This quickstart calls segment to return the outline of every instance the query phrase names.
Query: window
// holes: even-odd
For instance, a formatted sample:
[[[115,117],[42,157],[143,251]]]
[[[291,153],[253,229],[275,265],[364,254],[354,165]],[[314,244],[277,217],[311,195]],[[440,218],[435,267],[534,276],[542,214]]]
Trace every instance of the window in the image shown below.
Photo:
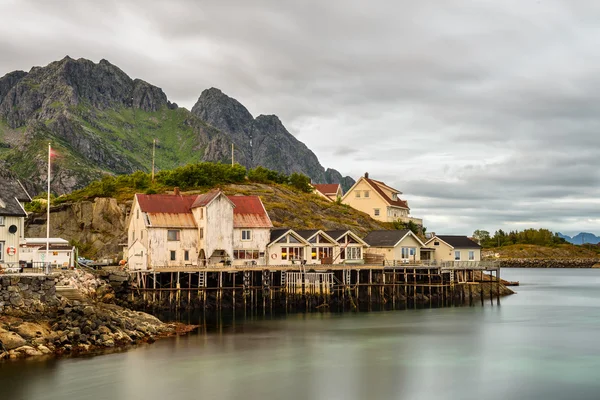
[[[242,230],[241,233],[241,239],[245,241],[247,241],[251,240],[251,230]]]
[[[136,219],[139,219],[139,209],[137,209],[136,212]]]
[[[204,238],[204,233],[203,228],[199,228],[199,238],[202,239]]]
[[[301,247],[283,247],[281,251],[281,256],[282,260],[302,260],[303,258],[303,250],[305,250]]]
[[[398,199],[397,193],[393,193],[392,195],[392,199],[393,201],[397,201]]]
[[[475,260],[474,251],[469,251],[468,255],[468,259],[471,261]]]
[[[258,259],[260,254],[258,250],[246,250],[240,249],[242,250],[234,250],[233,255],[235,260],[236,259],[245,260],[245,259],[254,260]],[[264,253],[261,255],[264,256]]]
[[[439,246],[440,244],[440,242],[438,241],[434,241],[434,246]]]
[[[416,248],[412,247],[403,247],[401,253],[402,254],[401,258],[403,259],[407,259],[411,257],[414,257],[416,253]]]
[[[401,258],[404,259],[408,258],[408,248],[404,247],[402,247],[401,250]]]
[[[0,242],[0,261],[3,261],[4,253],[4,248],[5,242],[1,241]]]
[[[203,219],[204,209],[205,208],[201,207],[199,209],[199,219]]]
[[[369,197],[369,191],[367,190],[368,191],[364,191],[364,197],[367,198]]]
[[[283,260],[287,260],[288,254],[288,248],[286,247],[282,247],[281,252],[281,259]]]
[[[352,260],[362,259],[361,258],[361,248],[359,247],[349,247],[346,249],[347,259]]]
[[[170,252],[170,259],[171,261],[175,261],[176,259],[176,251],[172,250]]]
[[[142,229],[141,234],[141,235],[140,239],[143,240],[144,235],[144,231]]]
[[[345,260],[346,256],[346,249],[341,249],[340,252],[340,258],[341,260]]]
[[[313,247],[311,250],[311,258],[312,260],[316,260],[317,258],[317,248]]]
[[[168,230],[167,240],[170,241],[179,241],[180,239],[180,230]]]
[[[380,209],[376,208],[375,210],[374,208],[374,216],[379,216],[380,214]]]
[[[455,251],[455,255],[454,257],[455,261],[460,261],[461,258],[460,251]]]
[[[358,198],[360,198],[361,197],[360,192],[361,191],[356,191],[355,193],[355,197]]]
[[[330,247],[320,247],[322,248],[318,248],[318,257],[319,259],[330,258],[332,255],[332,248]]]
[[[188,250],[184,250],[184,259],[185,261],[189,261],[189,252]]]

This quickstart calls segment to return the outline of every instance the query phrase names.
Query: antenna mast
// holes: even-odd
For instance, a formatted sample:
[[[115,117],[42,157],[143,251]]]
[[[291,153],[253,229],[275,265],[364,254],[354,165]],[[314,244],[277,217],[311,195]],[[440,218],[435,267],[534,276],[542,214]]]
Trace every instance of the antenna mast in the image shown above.
[[[231,148],[231,152],[232,168],[234,165],[234,143],[232,143]]]

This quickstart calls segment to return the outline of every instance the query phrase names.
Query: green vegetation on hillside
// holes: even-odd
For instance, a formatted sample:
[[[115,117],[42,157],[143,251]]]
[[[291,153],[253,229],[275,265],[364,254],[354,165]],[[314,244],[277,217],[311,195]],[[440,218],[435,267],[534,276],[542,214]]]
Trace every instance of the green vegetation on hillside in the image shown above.
[[[555,246],[565,244],[566,241],[548,229],[526,229],[522,231],[511,231],[507,233],[500,229],[495,232],[491,237],[489,232],[484,230],[477,230],[473,233],[473,237],[478,240],[481,246],[485,248],[508,246],[518,244],[526,244],[542,246]]]
[[[600,247],[592,245],[588,246],[583,246],[568,243],[549,246],[545,246],[529,244],[515,244],[489,248],[484,249],[483,255],[487,257],[498,255],[498,258],[531,258],[554,259],[589,258],[598,258],[600,255]]]

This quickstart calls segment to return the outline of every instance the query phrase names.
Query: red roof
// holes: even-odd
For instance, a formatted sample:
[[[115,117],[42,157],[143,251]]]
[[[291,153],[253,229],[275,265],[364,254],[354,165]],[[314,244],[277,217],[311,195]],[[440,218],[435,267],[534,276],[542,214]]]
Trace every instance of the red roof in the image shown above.
[[[261,199],[257,196],[228,196],[229,200],[235,205],[234,210],[234,228],[272,228],[273,226],[271,221],[262,203]]]
[[[196,196],[196,200],[192,204],[191,208],[202,207],[206,206],[209,203],[221,193],[219,190],[213,190],[201,195]]]
[[[314,184],[315,189],[322,193],[326,195],[336,195],[340,186],[339,184]]]
[[[398,199],[399,200],[393,200],[381,189],[380,184],[391,190],[400,193],[400,192],[386,185],[385,183],[367,178],[364,178],[371,187],[378,192],[389,205],[404,208],[409,209],[408,204],[406,201]]]
[[[183,213],[190,213],[191,207],[198,196],[196,195],[178,195],[156,194],[150,195],[140,194],[136,194],[136,197],[142,211],[149,213],[170,213],[174,214]]]

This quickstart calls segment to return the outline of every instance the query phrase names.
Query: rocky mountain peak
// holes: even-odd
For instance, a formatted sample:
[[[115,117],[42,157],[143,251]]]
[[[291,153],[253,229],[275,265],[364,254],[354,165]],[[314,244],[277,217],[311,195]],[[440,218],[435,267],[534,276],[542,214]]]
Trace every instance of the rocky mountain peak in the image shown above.
[[[248,135],[250,131],[250,126],[254,119],[248,110],[237,100],[226,95],[219,89],[213,87],[202,92],[198,100],[192,109],[192,113],[214,127],[227,133],[243,133]]]

